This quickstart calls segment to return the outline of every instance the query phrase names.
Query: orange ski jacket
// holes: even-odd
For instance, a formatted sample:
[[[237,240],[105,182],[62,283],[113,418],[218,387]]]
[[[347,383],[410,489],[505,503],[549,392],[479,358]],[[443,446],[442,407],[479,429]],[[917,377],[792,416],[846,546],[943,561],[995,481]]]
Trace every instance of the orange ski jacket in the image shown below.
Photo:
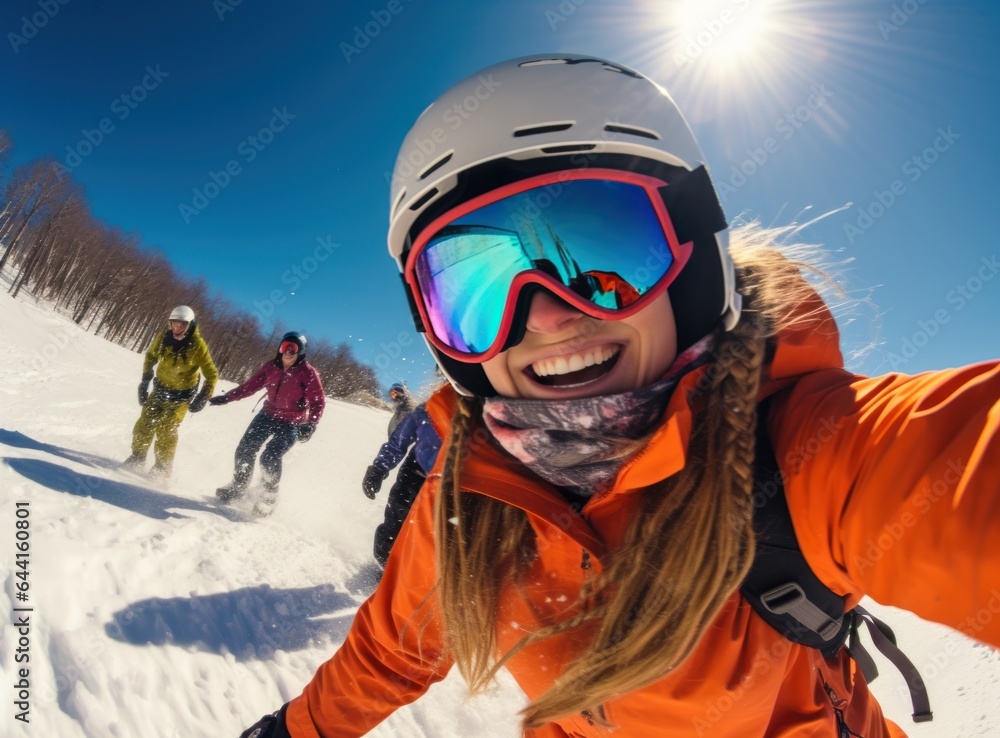
[[[988,644],[1000,645],[1000,380],[1000,361],[911,376],[896,373],[867,379],[844,370],[833,318],[826,312],[823,325],[797,328],[780,335],[760,395],[773,397],[766,427],[784,476],[785,493],[802,551],[816,575],[852,607],[865,595],[957,629]],[[867,738],[897,738],[906,734],[883,716],[861,674],[844,650],[831,660],[776,633],[736,591],[683,665],[658,681],[602,705],[615,734],[632,738],[710,737],[821,738],[837,736],[837,712],[851,731]],[[452,666],[443,654],[435,582],[432,508],[440,480],[442,456],[412,508],[376,591],[360,608],[343,645],[290,704],[285,718],[293,738],[343,738],[364,735],[395,709],[416,699]],[[612,489],[593,498],[577,514],[558,493],[490,443],[479,443],[463,463],[462,484],[467,493],[487,495],[527,511],[536,534],[538,555],[526,585],[502,598],[498,641],[503,653],[543,621],[559,617],[608,551],[621,541],[628,516],[648,486],[682,469],[692,421],[711,363],[685,376],[672,397],[662,423],[646,448],[623,465]],[[523,648],[507,668],[530,699],[543,693],[580,649],[570,633]],[[531,738],[596,738],[609,733],[578,713],[527,733]],[[448,387],[430,400],[427,411],[445,438],[456,398]]]

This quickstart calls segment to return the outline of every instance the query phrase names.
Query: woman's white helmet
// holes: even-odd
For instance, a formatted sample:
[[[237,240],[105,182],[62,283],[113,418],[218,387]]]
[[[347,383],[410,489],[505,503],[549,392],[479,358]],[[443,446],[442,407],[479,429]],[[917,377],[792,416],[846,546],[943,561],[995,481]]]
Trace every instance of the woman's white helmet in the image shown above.
[[[738,322],[740,306],[722,211],[703,165],[703,154],[684,117],[666,91],[652,80],[625,66],[590,56],[560,53],[528,56],[503,62],[470,76],[444,93],[422,113],[402,143],[392,175],[388,248],[402,271],[407,252],[420,230],[440,213],[494,187],[543,172],[594,166],[653,172],[672,184],[687,173],[699,174],[698,180],[707,183],[699,197],[718,213],[715,225],[695,239],[695,254],[684,271],[700,285],[684,284],[681,275],[670,288],[672,299],[683,290],[685,306],[695,295],[714,294],[707,318],[691,326],[690,343],[706,333],[721,320],[728,330]],[[459,390],[473,395],[491,392],[480,369],[445,358],[431,348],[443,370]],[[704,289],[709,278],[713,289]]]
[[[193,322],[195,319],[195,314],[192,308],[186,305],[181,305],[174,308],[169,315],[168,320],[176,320],[188,322]]]

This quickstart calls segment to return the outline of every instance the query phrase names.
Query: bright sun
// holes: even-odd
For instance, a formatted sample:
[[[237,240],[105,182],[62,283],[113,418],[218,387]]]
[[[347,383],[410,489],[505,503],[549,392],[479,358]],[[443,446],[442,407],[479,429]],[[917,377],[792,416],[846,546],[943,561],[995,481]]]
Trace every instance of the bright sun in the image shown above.
[[[673,21],[675,32],[674,44],[676,60],[689,63],[697,61],[714,66],[725,67],[750,63],[767,47],[769,4],[768,0],[683,0],[677,4]]]
[[[822,52],[823,13],[819,11],[832,0],[647,0],[643,11],[649,32],[648,42],[638,45],[635,52],[637,66],[649,59],[648,68],[660,75],[672,92],[685,100],[685,112],[693,123],[714,118],[723,110],[739,110],[744,124],[762,124],[769,102],[783,99],[784,92],[810,73],[809,61]]]

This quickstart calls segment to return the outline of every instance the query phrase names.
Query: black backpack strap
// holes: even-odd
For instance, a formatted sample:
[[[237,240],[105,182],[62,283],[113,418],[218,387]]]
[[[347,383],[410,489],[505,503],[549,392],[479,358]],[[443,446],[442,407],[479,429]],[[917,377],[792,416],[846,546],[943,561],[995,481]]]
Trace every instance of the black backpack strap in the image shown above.
[[[891,628],[859,605],[845,614],[844,598],[834,593],[813,574],[799,547],[785,496],[783,477],[768,436],[767,425],[770,403],[769,398],[758,404],[755,458],[755,475],[753,499],[756,552],[750,571],[740,588],[741,594],[769,625],[791,641],[820,650],[825,658],[832,658],[851,636],[848,651],[869,683],[879,675],[875,662],[859,640],[859,624],[863,622],[867,627],[876,648],[894,664],[904,677],[910,692],[915,722],[927,722],[933,718],[925,685],[915,666],[897,646]]]
[[[767,433],[767,419],[770,403],[766,399],[758,407],[758,414],[753,502],[757,552],[751,568],[740,589],[743,595],[761,617],[780,633],[794,642],[821,650],[827,658],[832,657],[846,641],[852,623],[845,616],[844,599],[834,593],[815,576],[802,553],[795,534],[785,497],[782,473],[773,452]]]
[[[848,651],[858,665],[868,682],[872,681],[879,675],[874,661],[861,644],[858,632],[858,621],[862,622],[866,625],[874,645],[902,674],[909,690],[913,709],[912,718],[914,722],[927,722],[933,719],[926,687],[916,667],[897,646],[894,633],[888,625],[859,605],[850,612],[852,621]]]

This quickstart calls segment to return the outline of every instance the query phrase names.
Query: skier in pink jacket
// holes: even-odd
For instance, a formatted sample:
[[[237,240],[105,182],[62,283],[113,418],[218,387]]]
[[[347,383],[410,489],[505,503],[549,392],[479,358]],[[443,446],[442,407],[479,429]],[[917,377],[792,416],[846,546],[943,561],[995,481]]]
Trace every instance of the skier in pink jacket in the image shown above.
[[[270,512],[275,502],[282,469],[282,457],[297,441],[305,442],[310,439],[325,409],[325,397],[318,371],[306,361],[306,337],[300,332],[288,332],[283,336],[277,356],[265,364],[248,380],[232,390],[209,400],[212,405],[221,405],[251,396],[263,388],[267,393],[263,410],[254,417],[236,449],[234,478],[229,484],[217,490],[217,495],[224,502],[242,496],[251,479],[257,454],[266,441],[270,440],[260,459],[263,476],[263,491],[257,506],[262,513]]]

